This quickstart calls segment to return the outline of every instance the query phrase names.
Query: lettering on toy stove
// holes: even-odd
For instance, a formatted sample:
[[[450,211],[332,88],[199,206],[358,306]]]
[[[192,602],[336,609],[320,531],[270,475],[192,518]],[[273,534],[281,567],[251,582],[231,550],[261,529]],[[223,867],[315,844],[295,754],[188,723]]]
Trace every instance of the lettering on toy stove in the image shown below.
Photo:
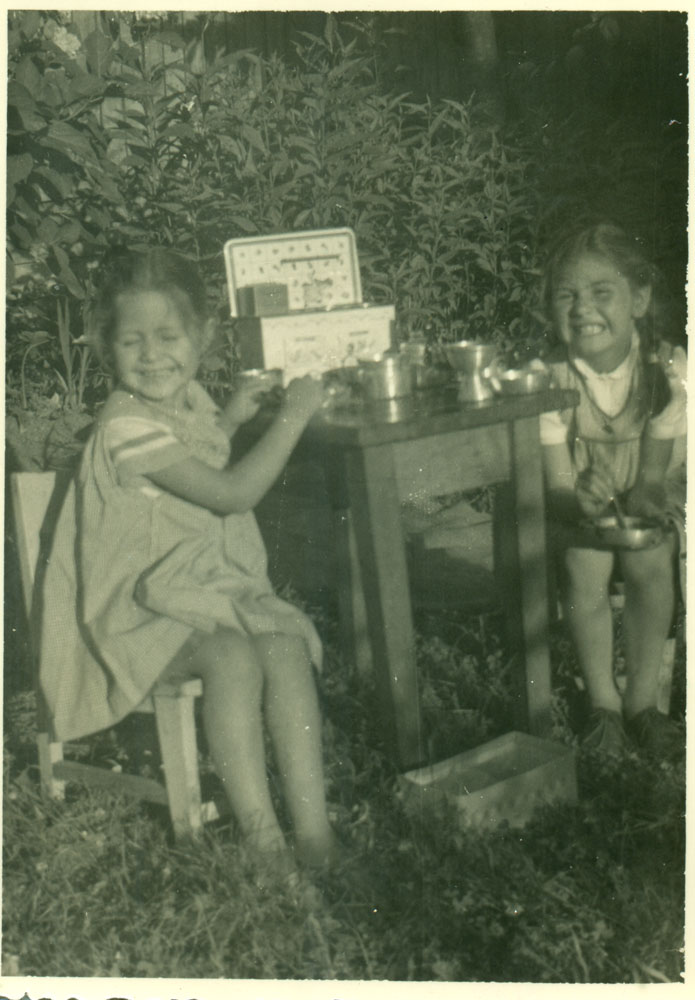
[[[322,255],[292,258],[284,258],[279,262],[282,264],[292,263],[293,265],[298,262],[312,262],[320,260],[331,260],[340,261],[341,259],[340,255],[334,254],[327,254]]]

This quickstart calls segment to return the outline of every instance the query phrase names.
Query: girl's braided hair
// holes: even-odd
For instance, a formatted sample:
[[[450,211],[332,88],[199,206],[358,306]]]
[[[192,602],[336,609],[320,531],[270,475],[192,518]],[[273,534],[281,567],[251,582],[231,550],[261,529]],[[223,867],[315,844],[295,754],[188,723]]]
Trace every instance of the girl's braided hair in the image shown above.
[[[572,260],[585,253],[599,255],[610,261],[635,289],[649,286],[651,293],[649,305],[644,315],[634,321],[640,338],[640,354],[645,384],[645,410],[652,416],[660,413],[671,399],[671,391],[666,376],[660,363],[658,353],[661,342],[660,329],[661,322],[660,308],[664,298],[664,281],[660,272],[647,256],[639,239],[629,235],[620,227],[611,223],[603,222],[587,226],[565,235],[552,247],[546,264],[542,291],[546,310],[550,309],[553,291],[561,270]]]
[[[139,251],[116,247],[108,251],[102,263],[99,291],[90,311],[88,323],[90,344],[102,362],[109,368],[111,359],[111,346],[117,317],[116,300],[120,294],[155,291],[167,295],[175,302],[187,328],[203,329],[208,313],[206,290],[197,268],[191,261],[172,251],[160,247]]]

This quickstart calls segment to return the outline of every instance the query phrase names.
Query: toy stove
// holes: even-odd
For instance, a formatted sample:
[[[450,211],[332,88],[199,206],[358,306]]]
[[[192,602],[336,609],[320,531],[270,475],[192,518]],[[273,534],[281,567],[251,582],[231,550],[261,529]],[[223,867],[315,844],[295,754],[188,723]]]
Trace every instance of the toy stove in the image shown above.
[[[293,378],[309,373],[318,373],[356,363],[358,357],[378,355],[391,348],[394,306],[374,306],[363,303],[354,232],[349,229],[335,229],[229,240],[223,247],[231,312],[236,321],[240,359],[244,368],[281,368],[285,384]]]

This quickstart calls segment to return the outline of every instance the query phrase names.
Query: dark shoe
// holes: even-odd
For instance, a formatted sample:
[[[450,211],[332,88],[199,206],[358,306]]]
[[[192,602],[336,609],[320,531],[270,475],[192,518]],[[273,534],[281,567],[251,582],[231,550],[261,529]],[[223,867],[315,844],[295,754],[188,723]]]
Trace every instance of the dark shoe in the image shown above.
[[[628,732],[638,746],[649,756],[656,759],[673,761],[683,756],[685,751],[685,737],[681,727],[667,716],[654,707],[650,707],[640,712],[627,722]]]
[[[346,856],[346,849],[337,836],[333,834],[327,842],[323,839],[315,843],[311,839],[297,840],[294,847],[294,854],[300,866],[307,871],[313,874],[319,874],[330,871],[343,863]]]
[[[626,750],[627,738],[620,712],[597,708],[592,711],[582,738],[582,747],[604,755],[619,756]]]
[[[247,855],[251,863],[253,871],[253,879],[258,889],[262,892],[275,892],[288,888],[292,889],[299,883],[299,874],[293,853],[287,848],[260,850],[253,848],[247,848]]]

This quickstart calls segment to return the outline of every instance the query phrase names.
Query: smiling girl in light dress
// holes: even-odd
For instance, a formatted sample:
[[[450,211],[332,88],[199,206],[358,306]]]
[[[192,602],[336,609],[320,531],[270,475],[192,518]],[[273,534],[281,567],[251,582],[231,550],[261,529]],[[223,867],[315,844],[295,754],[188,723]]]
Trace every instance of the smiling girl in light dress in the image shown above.
[[[658,675],[674,611],[674,557],[679,537],[683,556],[683,521],[685,494],[685,387],[686,359],[684,351],[661,340],[655,298],[657,277],[638,244],[615,226],[601,223],[565,238],[551,255],[546,274],[546,300],[561,346],[552,364],[556,384],[578,391],[580,402],[576,407],[540,418],[552,532],[562,554],[561,596],[592,709],[585,737],[586,745],[617,754],[630,737],[647,752],[662,758],[680,753],[684,739],[675,722],[656,710]],[[612,512],[611,500],[616,496],[630,515],[668,517],[674,528],[657,547],[635,551],[602,547],[578,527],[581,520]],[[613,644],[609,584],[617,555],[626,587],[623,625],[627,678],[623,695],[616,686],[613,673]]]
[[[271,737],[294,830],[296,857],[311,867],[330,863],[335,851],[335,838],[328,821],[324,793],[319,711],[311,664],[320,667],[321,646],[313,625],[303,613],[274,594],[266,573],[266,553],[252,510],[280,474],[307,423],[324,399],[322,384],[308,377],[292,381],[268,430],[243,458],[229,465],[230,441],[238,427],[257,413],[259,404],[252,387],[239,389],[220,410],[194,378],[211,333],[204,290],[193,264],[171,253],[155,250],[123,255],[113,263],[95,308],[95,344],[115,378],[115,388],[99,415],[59,520],[45,583],[40,678],[58,740],[74,739],[116,723],[143,700],[157,680],[167,677],[203,679],[203,722],[212,759],[244,838],[261,855],[286,854],[284,837],[271,801],[264,750],[264,722]]]

